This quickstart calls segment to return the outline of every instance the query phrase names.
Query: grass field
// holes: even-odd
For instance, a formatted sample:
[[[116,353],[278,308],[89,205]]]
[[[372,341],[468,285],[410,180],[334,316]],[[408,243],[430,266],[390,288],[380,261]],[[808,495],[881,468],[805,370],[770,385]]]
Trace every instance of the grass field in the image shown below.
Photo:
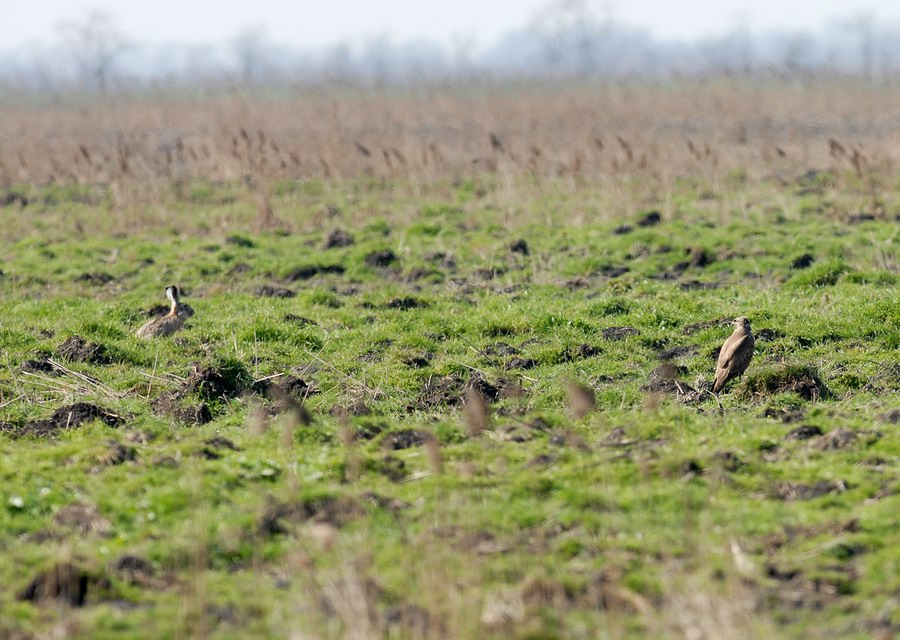
[[[442,152],[444,165],[399,163],[429,142],[412,138],[375,168],[367,164],[378,121],[352,134],[369,155],[289,168],[232,158],[237,176],[164,173],[113,175],[81,153],[52,175],[25,175],[7,161],[2,199],[0,347],[0,636],[14,638],[462,637],[571,638],[888,638],[900,632],[900,437],[900,305],[897,252],[900,188],[888,142],[851,143],[854,129],[817,131],[778,148],[734,133],[741,106],[710,135],[711,152],[677,134],[642,161],[638,143],[604,134],[616,157],[583,155],[583,165],[560,170],[542,151],[531,164],[493,123],[479,124],[478,140],[494,163],[466,161],[466,143]],[[750,317],[758,344],[747,373],[716,398],[710,392],[717,352],[737,315]],[[195,313],[181,333],[143,342],[133,334],[149,317],[161,314],[167,284],[178,284]],[[713,106],[723,89],[713,88],[695,103]],[[854,113],[876,111],[863,97]],[[579,140],[578,123],[560,138]],[[32,148],[54,144],[41,133]]]

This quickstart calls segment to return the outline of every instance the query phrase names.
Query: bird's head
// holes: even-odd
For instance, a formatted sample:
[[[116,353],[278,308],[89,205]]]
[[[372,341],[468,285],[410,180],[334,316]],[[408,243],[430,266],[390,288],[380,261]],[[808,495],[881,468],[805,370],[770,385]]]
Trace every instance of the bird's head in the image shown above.
[[[751,327],[749,319],[743,316],[735,318],[733,323],[735,327],[743,330],[748,333],[751,331]]]

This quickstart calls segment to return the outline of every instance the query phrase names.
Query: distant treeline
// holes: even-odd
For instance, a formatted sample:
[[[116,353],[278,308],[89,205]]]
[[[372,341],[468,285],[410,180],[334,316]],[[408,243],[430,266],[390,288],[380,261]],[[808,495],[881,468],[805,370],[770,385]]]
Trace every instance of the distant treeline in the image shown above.
[[[663,40],[645,31],[587,12],[579,3],[551,5],[528,26],[509,32],[486,46],[458,37],[450,46],[426,40],[399,42],[386,35],[311,50],[289,43],[273,43],[262,29],[249,29],[229,41],[214,46],[140,43],[118,30],[109,15],[96,13],[61,28],[55,43],[0,53],[0,89],[15,92],[50,92],[71,90],[108,91],[165,86],[215,86],[313,83],[410,84],[461,79],[594,78],[702,76],[712,74],[735,74],[810,77],[852,75],[888,83],[900,78],[900,25],[878,24],[871,16],[860,15],[833,22],[815,32],[755,32],[740,26],[731,32],[687,42]]]

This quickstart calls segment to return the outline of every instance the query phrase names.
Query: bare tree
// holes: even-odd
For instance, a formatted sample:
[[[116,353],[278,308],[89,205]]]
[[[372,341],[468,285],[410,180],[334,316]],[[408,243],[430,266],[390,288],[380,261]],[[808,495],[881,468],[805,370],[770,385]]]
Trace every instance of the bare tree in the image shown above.
[[[568,66],[581,75],[588,75],[596,71],[600,65],[599,54],[604,39],[611,31],[613,20],[613,5],[609,2],[597,3],[591,0],[553,0],[536,13],[532,22],[532,30],[543,43],[545,62],[549,68],[564,68]]]
[[[250,84],[259,80],[265,66],[267,53],[266,34],[265,26],[255,26],[246,29],[239,33],[232,41],[232,46],[237,58],[241,79],[244,84]]]
[[[59,26],[59,31],[74,61],[79,79],[86,89],[107,93],[117,58],[129,46],[128,39],[118,28],[110,14],[99,10],[91,10],[81,21],[66,21]]]

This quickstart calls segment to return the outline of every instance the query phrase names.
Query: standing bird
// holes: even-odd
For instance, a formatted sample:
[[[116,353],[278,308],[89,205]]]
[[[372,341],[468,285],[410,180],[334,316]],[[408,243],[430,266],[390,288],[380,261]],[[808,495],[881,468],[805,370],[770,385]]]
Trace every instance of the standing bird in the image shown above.
[[[716,379],[712,392],[717,393],[722,390],[728,381],[741,375],[747,368],[752,358],[754,352],[755,340],[752,334],[749,320],[742,316],[734,319],[735,330],[722,346],[719,353],[716,369]]]
[[[178,289],[174,284],[165,288],[166,296],[172,305],[168,314],[151,320],[144,324],[136,333],[137,338],[148,339],[154,337],[170,335],[182,328],[186,320],[194,315],[194,311],[190,306],[180,302]]]

